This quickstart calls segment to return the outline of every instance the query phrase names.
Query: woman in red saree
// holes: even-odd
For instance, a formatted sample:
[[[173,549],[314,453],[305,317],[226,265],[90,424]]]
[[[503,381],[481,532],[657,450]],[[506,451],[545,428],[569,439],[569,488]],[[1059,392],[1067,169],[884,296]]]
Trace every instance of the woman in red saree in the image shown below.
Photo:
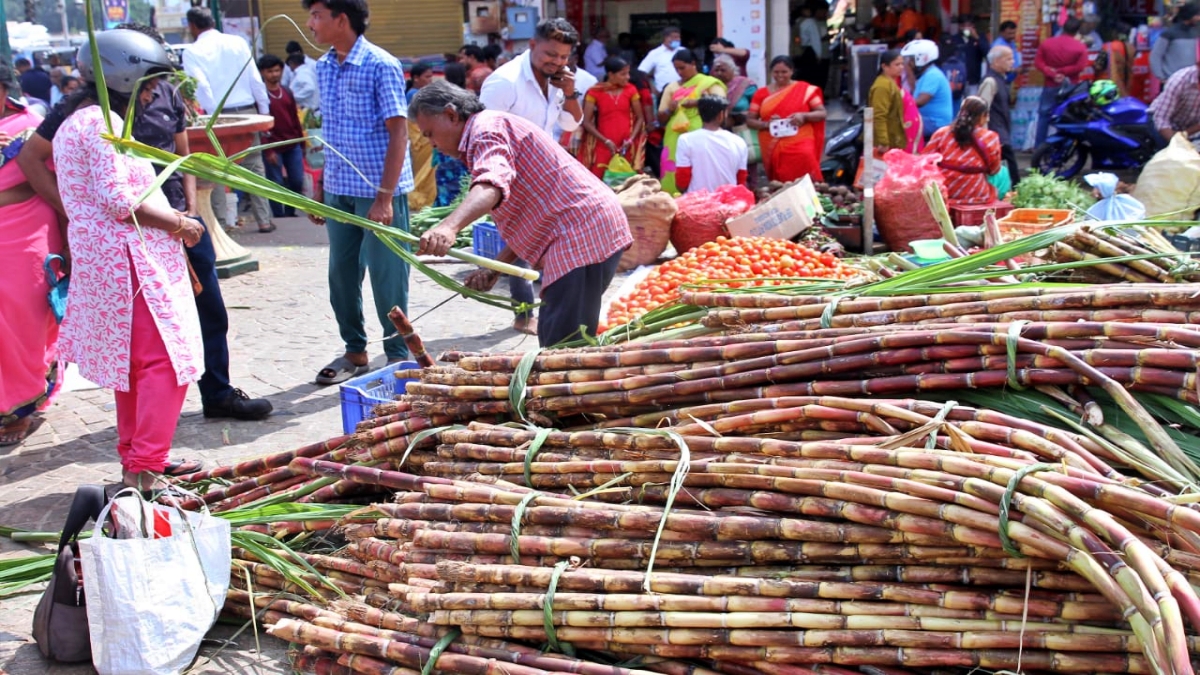
[[[627,159],[635,172],[640,172],[644,164],[645,134],[645,116],[640,93],[630,81],[630,68],[628,63],[617,57],[610,57],[604,61],[606,80],[594,86],[586,93],[582,125],[586,133],[579,149],[578,159],[598,177],[602,177],[615,153]]]
[[[997,200],[997,190],[987,179],[1000,171],[1002,166],[1001,146],[998,134],[988,129],[989,106],[983,99],[973,96],[965,98],[957,116],[952,124],[937,130],[923,150],[925,154],[938,153],[943,157],[939,166],[945,178],[948,203],[952,205],[987,205]]]
[[[65,242],[56,211],[34,193],[14,158],[42,119],[8,97],[16,91],[15,79],[8,65],[0,63],[0,255],[6,263],[0,267],[0,289],[5,299],[0,305],[0,419],[0,446],[13,445],[22,441],[30,431],[33,413],[47,406],[58,382],[57,362],[58,323],[47,299],[49,287],[44,265],[48,255],[65,253]]]
[[[825,125],[826,113],[820,88],[800,81],[793,81],[794,68],[791,58],[779,55],[772,60],[770,69],[772,81],[755,93],[748,112],[747,126],[758,131],[763,165],[769,180],[787,183],[809,174],[814,182],[821,182],[820,159],[825,143]],[[794,133],[772,134],[769,123],[774,120],[790,120]]]

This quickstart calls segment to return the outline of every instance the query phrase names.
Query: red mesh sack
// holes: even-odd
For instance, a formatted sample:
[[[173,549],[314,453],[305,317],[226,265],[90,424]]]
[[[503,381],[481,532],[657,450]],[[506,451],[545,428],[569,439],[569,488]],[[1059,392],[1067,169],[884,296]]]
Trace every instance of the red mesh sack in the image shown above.
[[[946,192],[943,176],[938,166],[942,159],[940,153],[916,155],[894,149],[888,151],[883,158],[888,167],[884,176],[876,186],[874,204],[875,220],[882,238],[891,251],[910,251],[909,242],[916,240],[941,238],[942,232],[924,198],[922,191],[929,183],[938,184],[944,199]]]
[[[745,213],[755,205],[755,198],[751,191],[740,185],[722,186],[714,191],[689,192],[675,199],[678,210],[671,227],[670,240],[678,254],[728,234],[725,225],[727,220]]]

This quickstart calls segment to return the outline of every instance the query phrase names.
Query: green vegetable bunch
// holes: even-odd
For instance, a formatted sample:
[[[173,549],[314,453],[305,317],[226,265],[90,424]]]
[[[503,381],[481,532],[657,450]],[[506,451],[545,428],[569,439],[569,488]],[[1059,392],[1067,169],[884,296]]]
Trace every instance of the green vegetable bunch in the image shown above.
[[[1014,189],[1014,196],[1009,200],[1015,208],[1059,209],[1073,209],[1079,212],[1084,212],[1097,202],[1090,192],[1074,181],[1041,174],[1035,168],[1028,176],[1021,179]]]

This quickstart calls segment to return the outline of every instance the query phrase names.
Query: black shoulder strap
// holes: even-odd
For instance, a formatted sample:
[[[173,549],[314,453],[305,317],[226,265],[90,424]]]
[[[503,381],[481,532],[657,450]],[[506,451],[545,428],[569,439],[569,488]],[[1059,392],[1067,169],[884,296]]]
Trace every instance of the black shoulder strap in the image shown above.
[[[103,487],[96,485],[81,485],[77,489],[59,540],[59,551],[79,535],[88,522],[98,518],[106,503],[106,499]]]

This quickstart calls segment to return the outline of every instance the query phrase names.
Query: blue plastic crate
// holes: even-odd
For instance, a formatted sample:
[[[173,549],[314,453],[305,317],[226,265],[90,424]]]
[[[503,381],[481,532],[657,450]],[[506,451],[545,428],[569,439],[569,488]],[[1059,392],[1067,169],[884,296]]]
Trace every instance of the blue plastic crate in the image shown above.
[[[499,233],[496,224],[489,222],[482,221],[474,223],[472,231],[473,247],[476,254],[490,259],[496,259],[506,245]]]
[[[393,374],[398,370],[416,369],[421,367],[418,363],[406,361],[388,365],[383,368],[347,381],[340,385],[340,392],[343,432],[349,434],[354,432],[359,422],[372,417],[373,408],[382,403],[394,401],[397,393],[403,393],[405,386],[409,379],[397,379]]]

